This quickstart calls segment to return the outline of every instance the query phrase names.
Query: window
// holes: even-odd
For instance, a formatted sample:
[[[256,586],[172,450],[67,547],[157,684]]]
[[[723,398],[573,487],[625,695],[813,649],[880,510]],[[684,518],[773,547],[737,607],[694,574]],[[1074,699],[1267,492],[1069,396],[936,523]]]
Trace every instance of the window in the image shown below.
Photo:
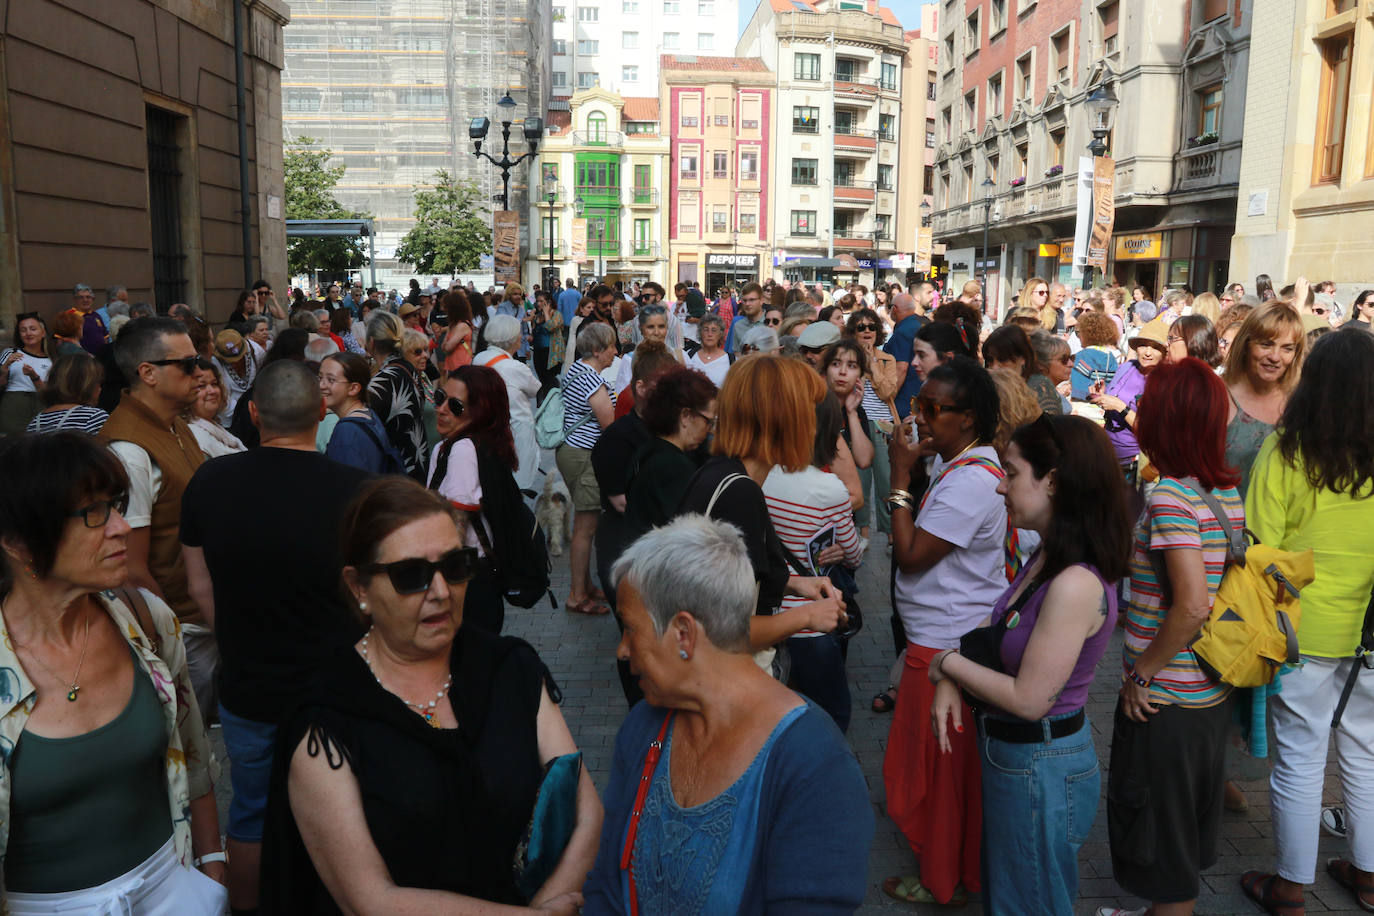
[[[638,0],[622,0],[622,13],[638,14],[639,10],[639,4]]]
[[[999,175],[1000,159],[996,156],[991,156],[987,158],[986,167],[986,177],[992,181],[995,186],[999,182]]]
[[[577,18],[579,22],[599,22],[599,7],[591,6],[580,6],[577,10]]]
[[[805,185],[814,186],[818,184],[818,160],[813,158],[792,158],[792,174],[791,179],[793,185]]]
[[[728,231],[728,211],[722,207],[715,207],[712,212],[712,232],[724,232]]]
[[[927,101],[936,101],[937,97],[937,80],[933,77],[928,80],[927,95]]]
[[[1049,135],[1050,147],[1050,167],[1057,166],[1063,167],[1064,163],[1064,152],[1065,132],[1062,128],[1055,131],[1051,131]]]
[[[752,212],[739,213],[739,230],[746,232],[753,232],[757,231],[757,214]]]
[[[853,111],[837,109],[834,114],[835,134],[851,135],[855,130],[857,117]]]
[[[963,182],[964,192],[963,203],[972,203],[974,190],[973,171],[972,165],[968,165],[963,168]]]
[[[1006,4],[1007,0],[991,0],[989,7],[989,31],[990,35],[995,35],[1004,29],[1006,25]]]
[[[1023,101],[1029,104],[1033,101],[1033,61],[1032,54],[1028,53],[1016,61],[1016,96],[1018,100]]]
[[[557,245],[559,219],[555,217],[545,217],[541,220],[542,226],[540,239],[541,243],[540,247],[541,253],[548,254],[552,250],[556,253]]]
[[[446,106],[447,98],[445,90],[441,88],[418,88],[397,90],[397,105],[404,108],[425,109],[438,109]]]
[[[746,131],[751,130],[756,132],[759,128],[759,119],[741,119],[741,130]]]
[[[727,114],[716,114],[713,122],[715,126],[729,126],[730,122],[730,116]]]
[[[713,178],[720,179],[725,179],[729,177],[728,170],[728,164],[729,154],[726,152],[718,151],[713,153]]]
[[[699,0],[698,5],[698,15],[703,16],[714,16],[714,3],[709,0]]]
[[[149,211],[151,219],[151,249],[153,263],[154,299],[160,311],[175,303],[187,301],[187,259],[182,237],[183,161],[186,152],[182,141],[188,138],[189,126],[186,118],[171,112],[151,106],[145,106],[145,125]]]
[[[677,49],[680,45],[680,35],[676,32],[665,32],[663,35],[663,49]]]
[[[1222,17],[1227,14],[1228,0],[1205,0],[1202,4],[1202,22],[1208,22]],[[1337,4],[1338,0],[1333,0],[1333,5]]]
[[[881,139],[889,141],[896,141],[896,116],[891,114],[879,114],[879,135]]]
[[[642,191],[647,192],[651,186],[651,180],[652,166],[647,164],[635,164],[633,168],[633,186],[636,191],[636,199],[638,203],[638,193]]]
[[[893,91],[897,90],[897,65],[894,63],[889,63],[883,62],[881,66],[880,88],[884,90]]]
[[[1098,8],[1099,25],[1102,42],[1102,55],[1111,55],[1116,53],[1118,49],[1119,13],[1119,2],[1112,2],[1103,5]]]
[[[663,13],[669,15],[677,15],[680,11],[680,7],[679,0],[664,0],[663,5]]]
[[[986,117],[1000,116],[1003,112],[1003,78],[1000,71],[989,78],[987,85],[987,108]]]
[[[876,216],[876,229],[875,238],[879,240],[888,240],[890,237],[890,216],[885,214],[881,214]]]
[[[815,81],[820,79],[820,55],[808,53],[794,53],[794,79]]]
[[[373,110],[373,95],[371,90],[342,90],[342,110],[349,112],[369,112]]]
[[[834,182],[836,186],[847,187],[852,187],[856,176],[856,165],[853,161],[836,159],[833,164],[834,174]]]
[[[818,133],[819,108],[811,106],[794,106],[793,123],[793,133]]]
[[[581,72],[577,74],[577,84],[578,88],[592,88],[598,85],[596,72]]]
[[[1319,46],[1322,58],[1322,72],[1319,99],[1315,179],[1318,183],[1339,181],[1341,177],[1348,104],[1351,55],[1353,42],[1353,31],[1320,42]]]
[[[286,96],[287,110],[293,112],[316,112],[320,110],[321,104],[321,97],[319,92],[315,90],[288,89]]]
[[[945,69],[953,68],[955,52],[955,39],[953,33],[943,41],[942,61]]]
[[[936,133],[933,119],[927,119],[925,146],[929,149],[934,149],[936,145]]]
[[[866,71],[862,62],[847,58],[835,58],[835,80],[840,81],[846,81],[851,82]]]
[[[685,180],[698,180],[698,154],[694,151],[692,152],[684,152],[680,154],[680,177]]]
[[[1198,91],[1197,96],[1198,115],[1197,120],[1197,136],[1220,133],[1220,115],[1223,93],[1222,84],[1216,84]]]
[[[566,88],[567,84],[567,73],[563,71],[553,71],[551,75],[551,85],[555,88]]]
[[[877,187],[881,190],[893,190],[893,166],[889,164],[878,164]]]
[[[567,43],[565,39],[554,39],[552,43],[552,54],[555,56],[565,56],[567,53]]]
[[[622,65],[622,82],[638,82],[639,78],[639,69],[638,65]]]
[[[714,49],[714,37],[713,33],[699,33],[698,36],[697,46],[698,50],[707,51]]]
[[[980,11],[976,10],[968,17],[965,24],[965,41],[966,55],[970,56],[978,51],[981,42]]]
[[[622,32],[622,49],[637,49],[639,46],[639,34],[636,30],[635,32]]]
[[[816,211],[808,211],[792,210],[791,215],[791,234],[795,236],[816,236]]]
[[[972,90],[964,95],[963,116],[961,127],[964,130],[971,130],[975,129],[977,122],[977,94],[976,90]]]
[[[1071,57],[1070,31],[1066,28],[1054,36],[1051,41],[1053,52],[1053,69],[1056,81],[1062,82],[1070,80],[1072,64]]]
[[[759,153],[755,150],[745,150],[740,153],[740,180],[754,182],[759,180]]]
[[[1016,173],[1013,177],[1026,178],[1028,173],[1028,167],[1029,143],[1023,143],[1018,145],[1014,148]]]
[[[563,6],[554,6],[552,9],[552,21],[557,22],[563,22],[566,18],[566,8]]]
[[[605,114],[600,112],[594,112],[588,115],[587,126],[588,138],[590,142],[597,143],[605,143],[607,138],[607,119]]]
[[[953,126],[952,109],[947,107],[941,113],[941,134],[946,142],[951,140],[953,136]]]
[[[633,251],[634,255],[647,255],[651,253],[650,229],[650,219],[635,219],[633,225],[633,236],[634,242]]]
[[[923,182],[923,194],[928,195],[933,195],[934,191],[934,170],[928,166],[922,169],[924,173]]]
[[[599,40],[577,40],[577,54],[584,56],[595,56],[599,54]]]
[[[374,50],[374,41],[372,36],[344,36],[341,40],[341,47],[346,50]]]
[[[1329,16],[1334,16],[1356,8],[1357,4],[1357,0],[1329,0]]]

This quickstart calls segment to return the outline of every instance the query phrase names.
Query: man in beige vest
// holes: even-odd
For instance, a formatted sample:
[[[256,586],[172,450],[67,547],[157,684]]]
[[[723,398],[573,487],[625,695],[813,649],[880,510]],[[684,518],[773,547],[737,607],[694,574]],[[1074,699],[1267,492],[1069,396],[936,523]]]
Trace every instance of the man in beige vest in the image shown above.
[[[179,536],[182,492],[205,458],[182,414],[195,401],[199,388],[194,374],[201,362],[182,322],[172,318],[152,317],[133,320],[124,326],[115,343],[115,359],[130,386],[101,432],[129,475],[129,505],[125,517],[132,529],[128,539],[129,584],[157,593],[179,615],[192,683],[205,721],[211,721],[217,708],[214,685],[218,654],[213,637],[189,591]]]

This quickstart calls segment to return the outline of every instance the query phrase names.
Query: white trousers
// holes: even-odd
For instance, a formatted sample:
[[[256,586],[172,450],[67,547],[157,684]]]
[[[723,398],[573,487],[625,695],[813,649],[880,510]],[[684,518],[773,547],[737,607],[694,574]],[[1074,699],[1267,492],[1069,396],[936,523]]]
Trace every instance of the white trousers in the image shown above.
[[[1303,656],[1302,667],[1282,677],[1282,690],[1269,700],[1277,748],[1271,779],[1271,803],[1276,843],[1277,873],[1286,880],[1310,885],[1315,879],[1324,776],[1331,731],[1331,719],[1354,660]],[[1374,872],[1374,671],[1362,670],[1334,737],[1338,770],[1342,786],[1352,861],[1357,869]]]
[[[53,914],[79,914],[83,916],[221,916],[227,904],[227,889],[197,870],[182,867],[174,855],[173,842],[170,838],[165,845],[141,864],[124,875],[96,887],[61,893],[6,893],[9,916],[49,916]]]

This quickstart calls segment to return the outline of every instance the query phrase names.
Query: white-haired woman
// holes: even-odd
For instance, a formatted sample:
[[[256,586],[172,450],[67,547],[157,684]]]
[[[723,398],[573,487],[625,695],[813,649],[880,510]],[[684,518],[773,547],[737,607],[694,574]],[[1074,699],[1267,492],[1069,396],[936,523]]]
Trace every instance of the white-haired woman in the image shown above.
[[[686,366],[702,371],[718,388],[723,384],[726,373],[733,362],[733,355],[726,352],[723,347],[726,329],[723,320],[717,315],[706,315],[700,321],[699,329],[701,348],[687,360]]]
[[[755,576],[743,539],[732,525],[689,514],[641,537],[624,552],[612,570],[624,631],[616,653],[639,678],[647,700],[633,708],[617,736],[598,856],[585,888],[584,913],[761,912],[851,913],[863,902],[874,821],[867,788],[852,753],[829,716],[757,667],[750,652],[750,625],[754,610]]]
[[[509,398],[510,426],[519,463],[514,477],[522,490],[533,489],[539,461],[539,450],[535,440],[533,412],[534,400],[540,388],[540,380],[527,364],[514,358],[514,353],[521,347],[523,338],[520,320],[510,315],[498,314],[490,319],[484,331],[487,348],[473,358],[474,364],[491,367],[500,375],[506,386]]]
[[[684,355],[675,343],[669,340],[669,314],[665,305],[651,304],[640,308],[637,315],[638,329],[640,340],[663,343],[680,363],[685,363]],[[623,392],[630,386],[634,356],[633,349],[622,358],[618,367],[614,388],[617,393]]]

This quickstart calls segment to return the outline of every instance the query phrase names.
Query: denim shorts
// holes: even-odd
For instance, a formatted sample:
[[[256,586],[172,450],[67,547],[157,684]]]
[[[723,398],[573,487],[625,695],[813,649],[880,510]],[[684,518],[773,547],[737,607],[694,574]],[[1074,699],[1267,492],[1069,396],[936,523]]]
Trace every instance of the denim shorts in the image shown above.
[[[228,812],[227,837],[239,842],[261,843],[277,734],[277,726],[235,716],[220,705],[219,710],[222,733],[230,763],[230,779],[233,793]]]

